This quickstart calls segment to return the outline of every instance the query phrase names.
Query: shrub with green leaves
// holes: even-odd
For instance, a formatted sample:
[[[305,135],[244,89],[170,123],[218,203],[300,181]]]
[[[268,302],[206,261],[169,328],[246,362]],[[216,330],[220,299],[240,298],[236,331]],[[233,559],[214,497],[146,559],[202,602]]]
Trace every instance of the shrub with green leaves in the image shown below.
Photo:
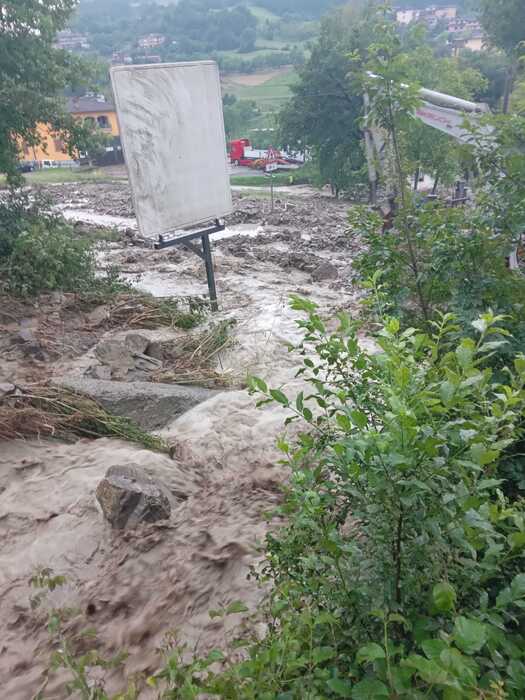
[[[474,322],[477,338],[457,338],[458,330],[452,315],[443,315],[428,334],[412,328],[402,331],[396,318],[388,321],[377,337],[378,351],[372,354],[359,347],[356,324],[340,314],[338,328],[331,333],[312,303],[295,297],[293,307],[306,313],[303,342],[296,348],[302,363],[298,373],[309,388],[292,399],[254,377],[250,388],[262,395],[260,403],[275,402],[291,410],[289,421],[301,420],[306,428],[292,444],[282,438],[279,443],[293,474],[282,511],[289,524],[267,538],[267,558],[263,578],[274,586],[267,610],[268,633],[263,640],[248,645],[247,658],[216,674],[203,659],[184,664],[180,650],[167,662],[172,671],[158,677],[172,679],[162,698],[198,698],[202,692],[216,698],[350,698],[357,700],[412,698],[441,700],[523,698],[525,691],[525,510],[522,502],[508,502],[501,490],[497,464],[522,434],[525,403],[525,357],[517,357],[504,383],[496,383],[487,361],[500,334],[500,318],[488,312]]]
[[[61,217],[50,212],[50,203],[39,195],[33,196],[23,192],[11,192],[0,203],[0,288],[17,295],[34,295],[40,292],[56,290],[69,291],[92,291],[96,283],[95,272],[95,261],[92,241],[76,237],[72,227]]]
[[[432,203],[413,210],[401,212],[396,221],[396,228],[410,229],[414,258],[408,250],[404,238],[396,231],[383,233],[380,216],[365,207],[354,207],[349,213],[349,234],[359,236],[364,249],[353,262],[361,285],[380,288],[381,294],[372,294],[368,300],[372,310],[380,315],[387,309],[400,318],[404,325],[415,323],[423,324],[433,318],[437,311],[455,313],[463,328],[468,328],[471,322],[488,307],[507,317],[500,324],[512,334],[506,336],[508,342],[499,346],[497,360],[501,366],[524,346],[525,334],[525,278],[520,271],[509,270],[505,259],[511,249],[510,239],[496,234],[483,213],[474,210],[444,208]],[[361,280],[375,280],[375,284]]]

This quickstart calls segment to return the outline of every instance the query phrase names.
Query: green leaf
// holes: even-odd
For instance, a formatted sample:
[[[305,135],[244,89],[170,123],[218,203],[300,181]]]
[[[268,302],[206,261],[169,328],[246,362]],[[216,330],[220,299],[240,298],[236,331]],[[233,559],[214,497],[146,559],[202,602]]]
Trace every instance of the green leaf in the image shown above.
[[[525,547],[525,532],[516,532],[511,534],[508,538],[509,543],[512,549],[521,549]]]
[[[255,389],[261,392],[267,394],[268,390],[267,384],[260,378],[252,375],[249,379],[250,386]]]
[[[326,683],[327,687],[339,696],[348,698],[352,697],[351,692],[351,684],[347,681],[337,678],[327,680]]]
[[[283,406],[287,406],[289,405],[289,401],[285,394],[280,390],[276,389],[271,389],[269,393],[272,398],[277,402],[283,405]]]
[[[357,663],[372,662],[378,659],[386,658],[385,650],[379,644],[375,643],[369,643],[359,649],[356,658]]]
[[[517,372],[521,375],[525,373],[525,357],[521,356],[522,357],[516,357],[514,360],[514,366]]]
[[[515,599],[523,596],[525,596],[525,574],[522,573],[515,576],[511,583],[510,589]]]
[[[225,613],[230,614],[246,612],[250,609],[246,606],[242,601],[238,600],[234,601],[227,606]]]
[[[432,594],[434,604],[438,611],[443,612],[449,612],[454,608],[457,598],[455,590],[451,585],[445,582],[442,582],[435,585]]]
[[[353,425],[349,418],[346,414],[336,414],[336,420],[341,429],[347,432],[351,432]]]
[[[434,660],[439,659],[440,655],[449,646],[443,640],[439,639],[429,639],[421,642],[421,647],[426,655],[429,659]]]
[[[373,679],[365,679],[353,686],[351,696],[353,700],[382,700],[386,698],[388,699],[390,695],[387,686],[379,680]]]
[[[420,677],[426,682],[430,684],[442,684],[447,682],[448,678],[448,673],[432,659],[427,659],[419,655],[410,655],[402,664],[415,669]]]
[[[473,461],[481,466],[485,466],[493,462],[499,457],[500,453],[498,450],[493,450],[487,449],[482,443],[477,443],[471,446],[470,451],[471,457]]]
[[[473,654],[480,650],[484,645],[487,639],[487,635],[486,626],[479,621],[460,616],[455,621],[453,634],[455,642],[459,648],[467,654]]]
[[[211,650],[207,657],[206,661],[213,663],[217,662],[222,661],[225,659],[224,655],[221,651],[217,649],[212,649],[214,650]]]
[[[337,654],[333,647],[325,646],[323,647],[317,647],[312,650],[312,657],[315,664],[319,664],[332,658]]]
[[[356,426],[362,429],[366,427],[368,423],[368,419],[365,413],[361,411],[357,410],[351,410],[350,415],[353,422]]]

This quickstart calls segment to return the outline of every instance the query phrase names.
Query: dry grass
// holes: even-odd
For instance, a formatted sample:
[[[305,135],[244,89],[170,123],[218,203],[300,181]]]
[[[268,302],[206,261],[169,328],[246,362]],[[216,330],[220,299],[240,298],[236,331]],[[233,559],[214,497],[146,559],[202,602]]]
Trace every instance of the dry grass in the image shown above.
[[[211,388],[218,387],[228,387],[236,382],[232,372],[222,372],[216,369],[217,362],[220,358],[220,353],[233,345],[234,341],[230,333],[231,321],[222,321],[212,325],[203,332],[191,334],[180,343],[175,346],[170,343],[166,343],[163,349],[165,357],[165,363],[171,368],[159,370],[154,376],[154,380],[158,382],[199,385]]]
[[[110,414],[96,402],[89,398],[71,391],[43,385],[19,389],[15,394],[3,398],[0,402],[0,440],[23,438],[57,437],[70,439],[76,436],[97,438],[102,437],[115,437],[141,444],[150,449],[168,451],[168,446],[164,441],[145,432],[128,419]]]

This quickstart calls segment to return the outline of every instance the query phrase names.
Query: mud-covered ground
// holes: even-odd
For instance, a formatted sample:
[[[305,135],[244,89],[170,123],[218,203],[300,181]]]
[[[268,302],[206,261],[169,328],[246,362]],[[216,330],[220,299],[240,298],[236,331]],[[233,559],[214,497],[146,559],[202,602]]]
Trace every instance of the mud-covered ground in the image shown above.
[[[274,444],[283,427],[284,412],[271,406],[259,410],[243,387],[246,374],[255,373],[292,394],[298,389],[293,358],[286,345],[300,336],[287,302],[290,293],[311,297],[326,315],[343,309],[358,314],[358,294],[352,282],[352,258],[358,242],[345,233],[348,204],[315,194],[278,195],[273,213],[267,197],[235,192],[235,210],[213,244],[220,311],[212,321],[230,320],[231,341],[214,358],[216,369],[232,380],[202,403],[173,419],[168,414],[160,433],[172,446],[171,456],[148,451],[128,443],[106,438],[66,444],[57,440],[16,440],[0,443],[0,676],[3,695],[11,700],[28,700],[41,685],[49,654],[48,636],[41,617],[30,608],[28,579],[37,566],[48,566],[68,576],[68,584],[54,602],[78,608],[79,614],[69,623],[74,630],[83,624],[98,629],[103,651],[128,650],[125,674],[153,671],[158,661],[156,651],[169,631],[177,630],[182,640],[201,651],[224,644],[225,632],[221,621],[209,619],[208,610],[240,598],[253,610],[263,593],[246,575],[260,555],[259,548],[267,526],[262,515],[280,500],[280,485],[288,478]],[[107,308],[80,308],[72,296],[54,294],[29,304],[4,300],[0,309],[0,383],[37,381],[86,371],[98,343],[124,330],[107,322]],[[114,265],[134,285],[157,296],[198,296],[207,293],[203,262],[189,250],[175,248],[156,252],[137,239],[130,194],[126,183],[49,186],[49,194],[71,220],[82,220],[78,232],[107,223],[117,229],[112,242],[100,243],[99,266]],[[169,486],[173,501],[171,520],[124,531],[113,531],[103,518],[93,493],[109,466],[121,464],[144,469]],[[50,697],[63,698],[60,675],[49,682]],[[120,688],[121,670],[108,673],[111,690]],[[180,341],[178,332],[164,338],[176,345]]]

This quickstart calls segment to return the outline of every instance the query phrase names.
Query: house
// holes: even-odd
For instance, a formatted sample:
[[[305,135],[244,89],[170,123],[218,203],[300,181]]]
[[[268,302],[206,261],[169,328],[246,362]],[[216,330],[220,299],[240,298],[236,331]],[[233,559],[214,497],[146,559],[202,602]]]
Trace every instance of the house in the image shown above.
[[[470,34],[462,38],[456,38],[452,40],[452,54],[457,57],[462,50],[465,49],[476,52],[480,52],[486,49],[487,39],[482,31],[475,31]]]
[[[90,48],[90,46],[87,35],[73,32],[70,30],[64,30],[57,33],[55,43],[55,47],[61,49],[73,51],[74,50],[86,50]]]
[[[138,41],[138,46],[143,49],[149,49],[158,47],[164,44],[166,40],[166,36],[159,34],[150,34],[140,38]]]
[[[466,33],[481,32],[482,28],[480,22],[476,20],[472,19],[460,18],[455,18],[449,22],[447,28],[448,32],[453,33]]]
[[[68,98],[67,109],[75,118],[99,128],[107,135],[113,137],[106,149],[107,152],[116,155],[121,153],[119,133],[119,127],[115,107],[112,102],[107,101],[103,96],[89,94],[83,97]],[[74,166],[80,160],[80,153],[76,159],[69,154],[63,141],[58,134],[52,132],[47,124],[42,124],[37,127],[41,142],[38,146],[23,146],[21,160],[33,162],[39,167]]]
[[[456,18],[457,14],[457,6],[446,6],[442,7],[430,6],[423,9],[398,9],[396,12],[396,21],[400,24],[408,25],[413,22],[423,22],[432,26],[443,20],[452,20]]]

